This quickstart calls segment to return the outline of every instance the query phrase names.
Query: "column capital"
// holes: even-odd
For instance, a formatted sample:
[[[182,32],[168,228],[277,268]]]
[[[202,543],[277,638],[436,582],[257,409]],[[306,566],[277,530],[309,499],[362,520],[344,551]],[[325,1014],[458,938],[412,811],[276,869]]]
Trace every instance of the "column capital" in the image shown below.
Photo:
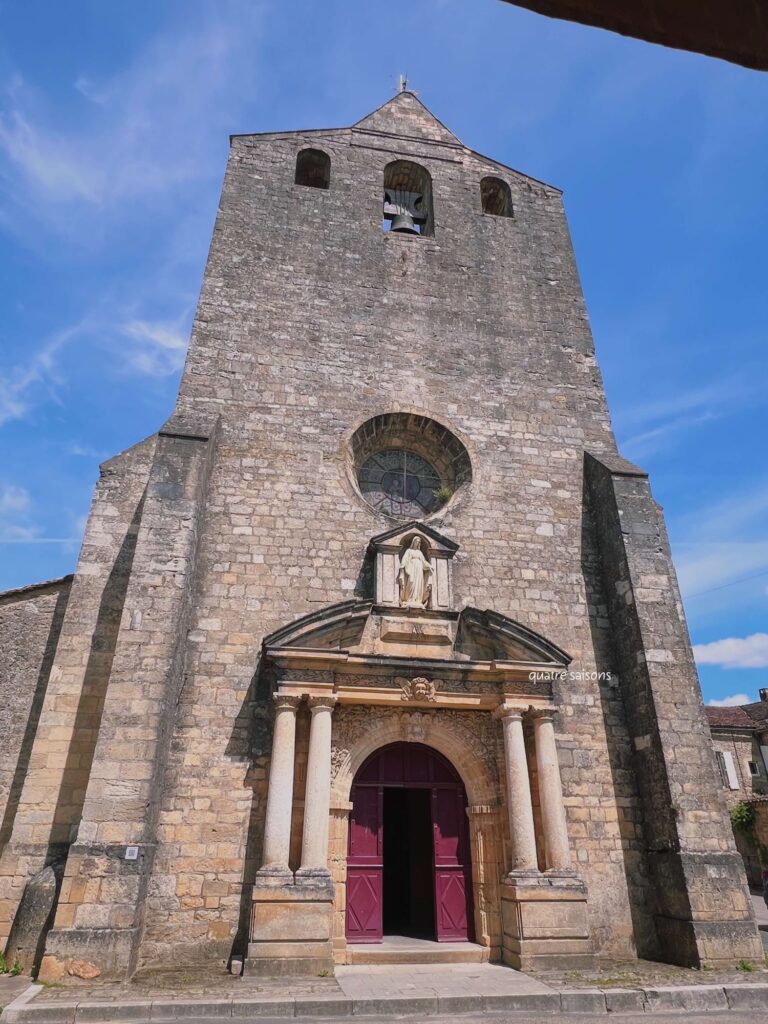
[[[295,713],[301,701],[301,697],[278,692],[273,693],[273,702],[277,711],[286,710],[291,710]]]
[[[534,721],[552,722],[558,709],[554,707],[536,707],[530,706],[527,712],[527,716]]]
[[[333,694],[324,694],[320,695],[308,695],[308,704],[310,709],[313,714],[317,711],[326,709],[332,711],[338,701],[338,697]]]
[[[523,709],[509,705],[505,702],[503,702],[493,711],[493,715],[501,719],[511,719],[522,720]]]

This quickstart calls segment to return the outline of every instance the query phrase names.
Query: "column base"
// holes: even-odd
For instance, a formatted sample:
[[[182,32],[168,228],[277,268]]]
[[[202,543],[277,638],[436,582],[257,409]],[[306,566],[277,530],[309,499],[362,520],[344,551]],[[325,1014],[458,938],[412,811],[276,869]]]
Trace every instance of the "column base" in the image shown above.
[[[572,872],[555,871],[544,873],[521,872],[508,875],[502,883],[501,896],[503,935],[502,957],[505,963],[519,970],[553,967],[575,969],[591,969],[596,962],[588,925],[586,885]]]
[[[267,976],[315,975],[326,972],[333,975],[334,964],[331,940],[333,889],[328,871],[322,872],[307,872],[292,883],[278,885],[273,875],[264,881],[258,876],[252,892],[252,909],[248,953],[243,973]]]

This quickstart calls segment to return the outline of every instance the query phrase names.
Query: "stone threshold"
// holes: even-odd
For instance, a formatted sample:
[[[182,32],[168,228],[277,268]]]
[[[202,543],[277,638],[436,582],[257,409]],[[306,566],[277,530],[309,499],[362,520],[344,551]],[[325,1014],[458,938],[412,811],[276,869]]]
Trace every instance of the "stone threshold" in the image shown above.
[[[671,986],[642,988],[564,989],[547,992],[486,995],[460,995],[363,999],[340,996],[260,999],[176,999],[111,1002],[83,1001],[67,1003],[35,1003],[35,998],[44,988],[32,984],[0,1014],[1,1024],[95,1024],[99,1022],[244,1019],[249,1018],[291,1018],[306,1019],[377,1016],[420,1017],[440,1014],[463,1015],[491,1014],[518,1011],[553,1013],[620,1013],[687,1011],[768,1010],[768,983],[742,983],[730,985]]]

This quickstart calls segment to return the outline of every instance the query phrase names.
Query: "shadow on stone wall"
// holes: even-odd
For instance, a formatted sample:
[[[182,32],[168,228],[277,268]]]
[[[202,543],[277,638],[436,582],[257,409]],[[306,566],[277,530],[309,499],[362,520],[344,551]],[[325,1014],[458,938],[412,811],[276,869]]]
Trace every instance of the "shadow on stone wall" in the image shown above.
[[[0,826],[0,857],[10,837],[23,786],[28,770],[30,758],[48,685],[52,665],[70,592],[72,576],[68,578],[58,595],[38,676],[28,718],[15,769],[2,822]]]
[[[226,750],[226,755],[249,764],[242,784],[252,792],[247,831],[239,914],[237,930],[232,945],[230,957],[246,957],[249,938],[252,894],[256,872],[261,862],[266,792],[272,740],[272,717],[271,696],[273,684],[267,671],[263,669],[260,655],[248,692],[238,713]]]
[[[62,777],[54,821],[59,822],[61,811],[67,811],[69,831],[68,842],[72,841],[82,814],[86,791],[94,756],[128,586],[145,499],[143,495],[135,511],[103,590],[75,717],[72,736]]]
[[[144,501],[143,496],[135,511],[103,590],[73,726],[72,736],[62,776],[44,868],[27,883],[12,926],[11,938],[17,935],[13,949],[25,965],[31,961],[33,975],[38,970],[48,934],[54,922],[63,873],[69,846],[74,839],[82,813],[88,781],[92,765],[135,549]],[[51,881],[47,868],[52,869],[55,881],[55,893],[50,893]],[[41,908],[44,904],[51,909],[43,916]]]
[[[637,955],[645,959],[658,959],[660,951],[654,920],[655,906],[654,889],[646,856],[641,803],[634,781],[631,740],[617,672],[607,598],[605,594],[590,494],[585,480],[582,506],[584,510],[582,523],[581,562],[589,609],[589,620],[597,672],[610,675],[611,680],[597,683],[605,729],[611,774],[617,799],[624,869]]]

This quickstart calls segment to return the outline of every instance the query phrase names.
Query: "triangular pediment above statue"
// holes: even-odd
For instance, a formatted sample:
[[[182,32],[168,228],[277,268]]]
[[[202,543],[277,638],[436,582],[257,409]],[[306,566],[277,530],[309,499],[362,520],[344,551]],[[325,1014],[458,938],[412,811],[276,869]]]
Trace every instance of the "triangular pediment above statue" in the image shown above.
[[[445,557],[451,558],[459,548],[459,544],[426,524],[415,520],[393,528],[372,538],[368,544],[371,551],[398,551],[410,543],[416,537],[421,538],[425,549]]]

